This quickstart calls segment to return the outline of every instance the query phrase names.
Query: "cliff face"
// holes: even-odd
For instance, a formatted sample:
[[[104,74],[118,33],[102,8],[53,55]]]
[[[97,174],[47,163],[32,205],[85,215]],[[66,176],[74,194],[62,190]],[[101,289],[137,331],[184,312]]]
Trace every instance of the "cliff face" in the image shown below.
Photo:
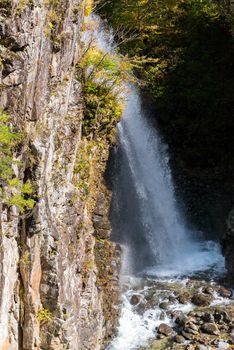
[[[74,173],[74,168],[84,143],[81,133],[82,119],[82,108],[81,85],[77,79],[77,65],[81,53],[80,34],[84,13],[84,2],[79,0],[21,0],[17,1],[3,0],[0,4],[0,33],[1,37],[0,54],[1,59],[0,72],[1,88],[0,106],[14,117],[14,122],[25,134],[22,146],[16,155],[21,164],[15,167],[15,171],[23,181],[30,179],[37,193],[37,203],[33,210],[23,214],[15,207],[1,206],[0,219],[0,269],[0,349],[100,349],[104,340],[112,330],[114,318],[118,311],[109,303],[103,303],[107,299],[106,284],[113,300],[117,301],[118,269],[116,265],[116,249],[109,241],[110,227],[107,216],[110,194],[103,183],[102,176],[108,156],[108,146],[93,149],[90,171],[91,189],[85,199],[81,194],[82,190],[75,185],[80,172]],[[105,256],[105,267],[99,259],[102,252]]]

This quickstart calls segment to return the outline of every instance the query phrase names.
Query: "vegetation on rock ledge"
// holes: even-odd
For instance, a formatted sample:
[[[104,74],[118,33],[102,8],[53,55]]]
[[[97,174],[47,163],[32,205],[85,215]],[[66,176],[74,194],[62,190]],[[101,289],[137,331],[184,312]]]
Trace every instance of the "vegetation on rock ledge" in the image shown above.
[[[15,151],[22,141],[22,134],[11,124],[11,119],[6,113],[2,112],[0,114],[0,197],[3,203],[9,206],[15,205],[19,208],[20,212],[24,212],[27,209],[32,209],[35,204],[35,200],[31,197],[33,197],[34,191],[31,183],[29,180],[24,183],[19,179],[17,178],[13,169],[14,166],[20,165],[20,162],[15,159],[14,155]]]

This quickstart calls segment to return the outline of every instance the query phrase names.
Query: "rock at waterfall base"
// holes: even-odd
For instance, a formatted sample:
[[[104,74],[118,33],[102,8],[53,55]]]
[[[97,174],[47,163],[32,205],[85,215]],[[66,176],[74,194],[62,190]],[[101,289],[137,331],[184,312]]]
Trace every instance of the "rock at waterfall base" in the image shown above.
[[[158,328],[158,330],[157,330],[159,334],[162,334],[166,336],[170,336],[173,332],[173,330],[169,325],[162,323]]]
[[[218,328],[216,324],[212,323],[206,323],[202,325],[201,330],[206,333],[212,335],[219,335],[220,333]]]

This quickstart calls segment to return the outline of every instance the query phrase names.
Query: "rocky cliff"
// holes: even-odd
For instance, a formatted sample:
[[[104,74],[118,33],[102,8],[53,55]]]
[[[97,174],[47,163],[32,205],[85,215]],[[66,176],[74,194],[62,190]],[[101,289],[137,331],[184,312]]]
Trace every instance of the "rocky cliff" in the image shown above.
[[[2,204],[0,210],[0,349],[77,349],[100,349],[112,330],[114,319],[117,313],[115,306],[118,296],[118,268],[116,262],[117,250],[109,241],[110,227],[108,220],[108,208],[111,195],[105,186],[102,177],[108,156],[108,143],[101,146],[89,144],[89,154],[85,153],[86,159],[82,159],[87,143],[81,135],[83,112],[82,87],[77,77],[77,67],[81,54],[80,33],[87,4],[80,0],[1,0],[0,5],[0,102],[1,108],[11,116],[14,124],[24,135],[23,140],[14,155],[18,161],[14,166],[15,175],[24,182],[30,180],[36,193],[36,204],[33,209],[21,213],[17,206]],[[90,189],[86,195],[80,181],[82,161],[89,164],[87,180]]]

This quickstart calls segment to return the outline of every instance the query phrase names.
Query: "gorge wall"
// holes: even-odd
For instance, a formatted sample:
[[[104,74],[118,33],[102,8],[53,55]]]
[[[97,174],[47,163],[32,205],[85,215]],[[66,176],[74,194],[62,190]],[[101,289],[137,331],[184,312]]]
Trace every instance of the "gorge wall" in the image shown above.
[[[15,349],[101,349],[102,345],[111,333],[117,313],[116,303],[118,299],[118,252],[113,244],[109,242],[110,228],[108,220],[108,211],[111,194],[104,184],[103,175],[108,157],[108,144],[103,142],[101,147],[93,143],[87,146],[88,141],[82,137],[83,104],[81,83],[78,79],[77,67],[82,53],[80,35],[89,2],[77,0],[1,0],[0,8],[0,105],[13,119],[13,123],[24,135],[22,143],[15,152],[15,158],[21,162],[14,165],[15,175],[24,182],[30,180],[36,193],[36,204],[34,208],[23,213],[15,206],[8,206],[2,203],[0,209],[0,350]],[[81,169],[84,162],[89,164],[87,181],[89,188],[88,194],[81,185]]]

